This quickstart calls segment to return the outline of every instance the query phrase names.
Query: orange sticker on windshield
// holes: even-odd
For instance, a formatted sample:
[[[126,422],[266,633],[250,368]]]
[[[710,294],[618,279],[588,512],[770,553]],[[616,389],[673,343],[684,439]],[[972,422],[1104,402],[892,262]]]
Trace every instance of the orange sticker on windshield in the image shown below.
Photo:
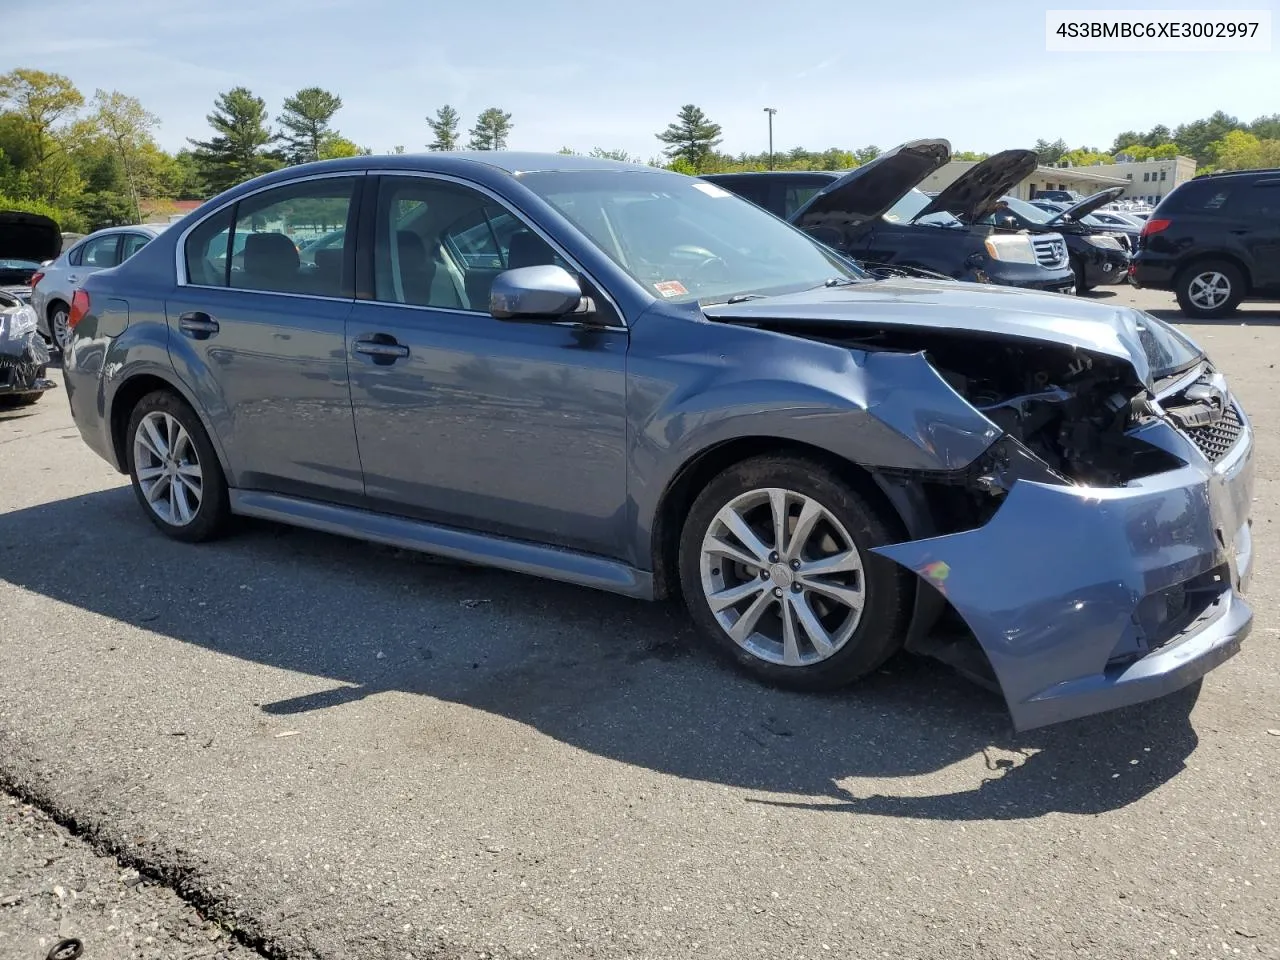
[[[686,294],[688,291],[681,282],[672,280],[657,282],[653,284],[655,288],[662,296],[667,298]]]

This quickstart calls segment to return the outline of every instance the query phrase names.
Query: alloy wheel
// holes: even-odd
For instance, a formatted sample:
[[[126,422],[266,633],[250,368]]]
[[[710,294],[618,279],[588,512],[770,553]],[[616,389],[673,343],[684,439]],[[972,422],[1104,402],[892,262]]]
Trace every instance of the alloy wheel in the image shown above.
[[[702,541],[700,560],[701,588],[718,624],[735,643],[758,659],[787,666],[807,666],[830,658],[846,644],[858,626],[866,600],[862,558],[851,536],[831,511],[811,497],[781,487],[752,490],[733,499],[717,512]]]
[[[1202,310],[1214,310],[1226,303],[1231,295],[1231,284],[1229,278],[1214,269],[1197,274],[1189,283],[1187,295],[1192,304]]]
[[[64,349],[69,336],[69,317],[66,309],[58,308],[52,314],[49,321],[50,333],[55,344],[59,350]]]
[[[162,410],[147,414],[139,423],[134,436],[134,464],[137,480],[147,505],[162,521],[172,526],[185,526],[193,520],[198,512],[203,498],[203,476],[197,451],[188,432],[176,418]]]

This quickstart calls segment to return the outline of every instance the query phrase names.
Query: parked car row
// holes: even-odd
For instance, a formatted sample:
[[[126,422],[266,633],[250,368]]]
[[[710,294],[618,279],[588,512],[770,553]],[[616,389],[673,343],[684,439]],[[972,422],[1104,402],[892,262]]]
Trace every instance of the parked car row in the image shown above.
[[[648,598],[680,597],[713,647],[764,681],[805,689],[835,688],[872,672],[900,648],[937,657],[1003,694],[1016,726],[1025,729],[1159,696],[1194,681],[1236,652],[1250,628],[1252,429],[1226,381],[1195,342],[1161,320],[1134,309],[1017,287],[1013,266],[1073,278],[1065,249],[1043,265],[1039,245],[1076,235],[1074,221],[1015,228],[999,222],[996,204],[1024,159],[1016,151],[932,199],[910,189],[947,157],[945,141],[919,141],[788,198],[784,179],[781,210],[794,226],[716,182],[599,158],[495,152],[357,157],[279,170],[218,195],[114,268],[91,274],[73,294],[62,366],[72,415],[84,442],[130,479],[141,512],[168,538],[195,543],[227,533],[231,514],[270,519]],[[929,250],[935,236],[968,253],[947,272],[996,271],[1010,283],[962,283],[900,257],[901,268],[867,273],[850,258],[893,235]],[[344,231],[306,257],[278,225],[305,208]]]
[[[950,144],[944,139],[909,141],[848,172],[758,172],[704,175],[704,179],[726,188],[784,218],[868,269],[924,270],[954,279],[1080,295],[1098,285],[1125,282],[1128,272],[1128,242],[1122,231],[1088,220],[1090,212],[1123,192],[1118,187],[1062,207],[1040,208],[1008,193],[1037,167],[1037,155],[1032,150],[1007,150],[977,164],[936,195],[923,192],[917,186],[951,159]]]

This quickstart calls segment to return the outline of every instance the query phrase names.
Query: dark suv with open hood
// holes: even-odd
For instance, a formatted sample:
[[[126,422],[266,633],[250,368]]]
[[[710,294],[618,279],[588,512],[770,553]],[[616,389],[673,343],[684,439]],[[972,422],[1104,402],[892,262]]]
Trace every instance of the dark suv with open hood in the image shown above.
[[[55,384],[44,375],[51,356],[37,329],[37,317],[29,303],[31,279],[42,262],[58,256],[62,241],[58,224],[48,217],[19,211],[0,211],[0,403],[32,403]]]
[[[1110,230],[1083,222],[1092,211],[1111,201],[1123,193],[1124,187],[1113,187],[1090,196],[1056,212],[1047,211],[1031,203],[1012,196],[1003,196],[994,209],[984,220],[1002,231],[1060,236],[1064,237],[1069,251],[1071,268],[1075,274],[1077,291],[1083,293],[1096,286],[1121,283],[1126,281],[1130,258],[1126,242]]]
[[[941,139],[908,142],[849,172],[768,172],[707,175],[703,177],[785,218],[818,239],[872,269],[879,267],[921,268],[956,279],[1071,293],[1075,283],[1063,238],[1055,235],[1008,235],[976,222],[1005,192],[1035,169],[1037,155],[1027,150],[1007,150],[978,164],[932,198],[915,187],[951,159],[950,143]]]

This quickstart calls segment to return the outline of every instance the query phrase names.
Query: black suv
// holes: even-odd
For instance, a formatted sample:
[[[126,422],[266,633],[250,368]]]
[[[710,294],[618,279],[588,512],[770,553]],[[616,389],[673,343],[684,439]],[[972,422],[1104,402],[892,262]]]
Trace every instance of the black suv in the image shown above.
[[[1002,194],[1035,169],[1036,155],[1030,150],[1006,150],[973,167],[933,198],[915,187],[951,159],[950,144],[944,140],[920,140],[903,144],[850,172],[760,172],[704,175],[703,179],[736,193],[790,222],[871,270],[921,270],[958,280],[993,283],[1063,293],[1074,293],[1075,281],[1063,238],[1057,233],[1008,235],[975,221],[991,210]]]
[[[1193,318],[1216,318],[1232,313],[1243,299],[1280,299],[1280,168],[1202,175],[1176,187],[1158,205],[1142,229],[1131,277],[1134,286],[1174,291],[1183,314]]]
[[[1065,238],[1076,280],[1077,292],[1081,294],[1099,285],[1124,283],[1127,279],[1130,260],[1127,242],[1116,232],[1102,226],[1092,226],[1087,221],[1088,213],[1124,192],[1122,187],[1114,187],[1097,193],[1055,213],[1049,212],[1029,202],[1010,196],[1002,197],[995,210],[986,220],[1000,229],[1034,234],[1048,232]]]

